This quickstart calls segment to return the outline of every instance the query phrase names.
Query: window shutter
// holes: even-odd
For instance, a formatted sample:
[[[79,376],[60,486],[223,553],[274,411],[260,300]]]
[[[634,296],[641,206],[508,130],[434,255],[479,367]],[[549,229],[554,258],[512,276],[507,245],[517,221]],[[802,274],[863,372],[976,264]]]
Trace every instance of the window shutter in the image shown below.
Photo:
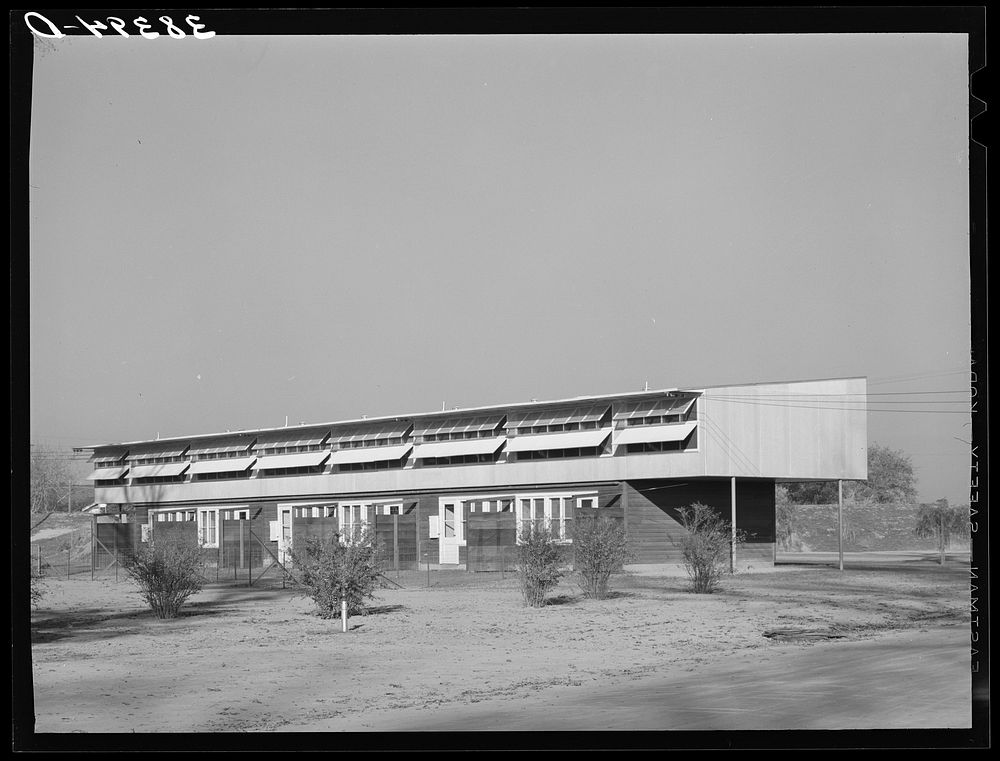
[[[439,516],[435,515],[428,516],[429,526],[429,538],[439,538],[440,534],[439,527]]]

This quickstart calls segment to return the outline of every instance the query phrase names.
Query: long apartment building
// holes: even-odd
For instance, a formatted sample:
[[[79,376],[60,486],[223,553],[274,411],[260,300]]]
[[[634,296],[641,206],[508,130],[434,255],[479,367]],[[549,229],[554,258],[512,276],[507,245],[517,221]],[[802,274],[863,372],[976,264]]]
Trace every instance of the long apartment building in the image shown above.
[[[741,565],[773,563],[775,532],[774,486],[781,481],[860,479],[867,478],[866,379],[844,378],[633,392],[222,433],[216,433],[84,447],[92,453],[95,521],[131,524],[130,542],[147,541],[159,532],[180,531],[207,549],[222,548],[241,520],[254,527],[271,549],[262,554],[283,560],[298,538],[333,531],[345,536],[364,526],[375,527],[389,545],[395,567],[485,567],[472,548],[476,526],[511,527],[543,521],[561,541],[571,545],[574,521],[586,516],[606,515],[623,520],[637,564],[679,562],[679,509],[700,501],[731,517],[749,539],[740,554]]]

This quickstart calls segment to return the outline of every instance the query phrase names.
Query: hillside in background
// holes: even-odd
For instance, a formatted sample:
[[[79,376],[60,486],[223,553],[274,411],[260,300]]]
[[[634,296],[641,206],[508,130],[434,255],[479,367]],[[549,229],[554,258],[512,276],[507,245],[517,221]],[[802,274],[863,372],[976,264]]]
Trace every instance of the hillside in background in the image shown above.
[[[844,503],[845,540],[843,549],[848,552],[865,551],[937,550],[936,540],[917,538],[914,534],[919,506],[910,504],[884,504],[860,505]],[[837,551],[837,504],[820,505],[796,505],[794,509],[794,530],[791,545],[786,548],[779,545],[780,550],[810,552]],[[968,549],[968,540],[958,537],[949,544],[952,549]],[[783,536],[783,526],[779,520],[778,535]]]

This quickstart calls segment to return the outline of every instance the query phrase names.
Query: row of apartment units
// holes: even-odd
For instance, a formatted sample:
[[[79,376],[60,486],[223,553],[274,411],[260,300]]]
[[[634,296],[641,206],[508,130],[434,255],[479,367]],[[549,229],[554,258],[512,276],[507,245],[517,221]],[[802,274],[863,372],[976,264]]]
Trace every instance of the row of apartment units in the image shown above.
[[[349,424],[289,433],[281,429],[257,434],[239,434],[227,440],[194,443],[174,440],[99,451],[94,458],[95,471],[87,477],[98,486],[157,484],[377,470],[435,467],[577,457],[605,457],[639,453],[687,451],[697,449],[697,394],[677,394],[661,399],[616,404],[592,403],[516,414],[460,415],[434,420],[399,419],[359,425]]]
[[[574,523],[584,516],[601,515],[623,521],[638,562],[677,562],[680,510],[696,501],[711,506],[753,537],[750,555],[759,563],[772,556],[774,537],[774,485],[782,480],[863,479],[867,477],[866,384],[864,377],[635,392],[235,432],[223,432],[85,447],[94,463],[95,521],[145,527],[129,541],[173,533],[225,554],[224,545],[248,525],[274,545],[267,552],[280,559],[309,533],[350,535],[362,526],[374,527],[394,549],[396,562],[432,562],[445,566],[471,564],[488,549],[476,544],[479,535],[516,543],[517,527],[541,520],[563,541],[571,543]]]

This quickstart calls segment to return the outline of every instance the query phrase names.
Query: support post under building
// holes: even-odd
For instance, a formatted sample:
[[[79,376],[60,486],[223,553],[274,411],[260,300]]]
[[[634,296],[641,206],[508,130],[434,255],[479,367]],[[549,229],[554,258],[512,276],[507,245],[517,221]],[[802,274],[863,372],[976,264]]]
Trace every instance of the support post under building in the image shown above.
[[[736,542],[737,538],[736,529],[736,476],[731,477],[731,573],[736,573]]]
[[[839,566],[839,570],[844,571],[843,540],[843,479],[838,480],[838,544]]]

